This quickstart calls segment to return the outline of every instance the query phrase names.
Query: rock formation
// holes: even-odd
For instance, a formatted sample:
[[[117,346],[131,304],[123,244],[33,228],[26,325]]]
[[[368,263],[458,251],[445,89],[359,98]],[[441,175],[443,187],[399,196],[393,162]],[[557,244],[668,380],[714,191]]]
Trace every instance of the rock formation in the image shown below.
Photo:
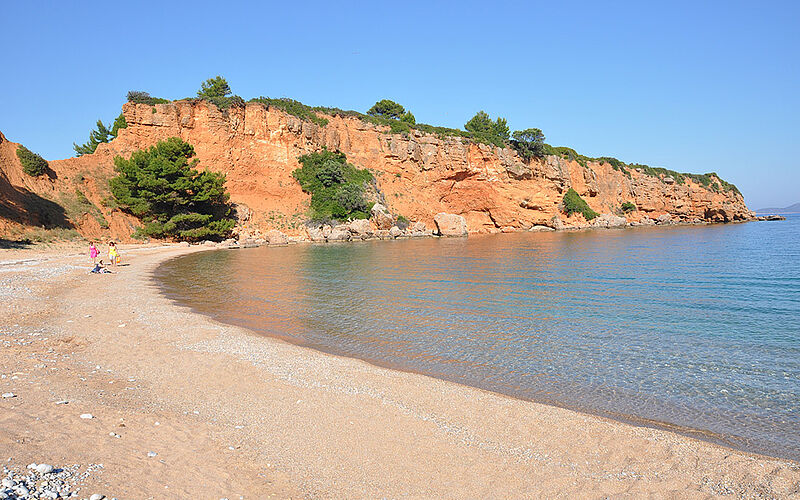
[[[275,229],[312,239],[345,239],[356,233],[346,227],[335,229],[334,238],[322,234],[322,228],[307,233],[303,224],[310,200],[290,173],[299,166],[298,156],[324,148],[342,151],[356,167],[371,169],[376,179],[376,199],[382,207],[371,214],[375,230],[389,231],[399,215],[432,227],[437,212],[463,216],[470,233],[528,230],[539,225],[554,228],[591,226],[581,215],[564,216],[559,206],[565,191],[573,187],[597,213],[619,215],[600,219],[601,226],[619,225],[620,204],[632,201],[638,209],[624,216],[629,223],[666,217],[674,221],[731,222],[752,218],[739,192],[709,189],[688,178],[680,183],[670,176],[653,176],[633,167],[626,174],[601,161],[582,164],[552,156],[526,163],[511,149],[473,143],[461,137],[442,137],[413,130],[408,134],[391,134],[388,128],[361,121],[357,117],[325,116],[328,122],[324,127],[256,102],[223,111],[206,102],[179,101],[155,106],[127,103],[122,107],[128,126],[110,143],[100,145],[94,154],[51,162],[54,179],[32,179],[16,173],[15,144],[0,140],[0,193],[11,192],[3,183],[32,192],[73,192],[76,185],[100,213],[75,225],[85,235],[103,234],[100,222],[95,228],[89,219],[105,220],[106,232],[118,237],[128,237],[136,221],[103,203],[116,154],[125,156],[174,135],[194,145],[200,168],[224,173],[243,230],[264,232]],[[5,201],[0,217],[11,211]],[[34,215],[22,223],[37,224]]]

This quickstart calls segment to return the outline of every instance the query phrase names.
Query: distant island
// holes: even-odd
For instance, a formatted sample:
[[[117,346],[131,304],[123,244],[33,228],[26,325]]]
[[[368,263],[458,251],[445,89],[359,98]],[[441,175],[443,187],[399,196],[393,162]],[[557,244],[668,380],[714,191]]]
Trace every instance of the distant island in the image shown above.
[[[774,213],[789,214],[800,213],[800,203],[796,203],[789,206],[782,208],[767,208],[757,209],[755,213]]]

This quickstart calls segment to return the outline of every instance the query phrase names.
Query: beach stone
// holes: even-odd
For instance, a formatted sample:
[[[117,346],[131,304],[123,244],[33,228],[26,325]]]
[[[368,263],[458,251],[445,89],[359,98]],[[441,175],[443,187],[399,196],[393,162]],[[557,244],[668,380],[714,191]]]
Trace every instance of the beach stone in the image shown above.
[[[627,221],[624,217],[620,217],[612,214],[603,214],[595,218],[593,225],[597,227],[604,227],[609,228],[620,227],[624,227],[627,225]]]
[[[326,240],[326,237],[324,233],[324,229],[322,227],[318,228],[307,228],[308,237],[311,241],[318,242],[322,242]]]
[[[53,466],[49,464],[41,463],[41,464],[36,465],[35,470],[41,474],[49,474],[53,472],[54,468]]]
[[[150,451],[147,454],[147,456],[153,458],[151,457],[156,457],[158,454],[156,452]]]
[[[82,419],[93,419],[94,417],[93,415],[89,413],[84,413],[86,414],[81,414],[80,417]]]
[[[365,219],[357,219],[350,222],[347,227],[351,234],[359,238],[363,239],[369,237],[373,235],[373,231],[369,220]]]
[[[4,393],[2,394],[2,398],[7,399],[16,397],[16,394],[9,392],[8,393]]]
[[[0,480],[0,485],[4,488],[10,488],[14,487],[17,483],[12,479],[7,477]]]
[[[105,495],[100,494],[98,493],[94,493],[96,494],[92,494],[89,498],[89,500],[102,500],[106,498]]]
[[[385,206],[377,202],[371,209],[371,218],[377,229],[382,230],[388,230],[394,225],[394,218]]]
[[[400,228],[396,226],[392,226],[389,231],[389,236],[393,238],[397,238],[403,234],[403,232]]]
[[[267,232],[266,239],[271,246],[276,245],[288,245],[288,239],[287,235],[282,232],[278,230],[272,229]]]
[[[659,224],[668,224],[672,222],[672,216],[669,214],[663,214],[656,218],[656,222]]]
[[[434,216],[434,221],[437,227],[437,234],[441,236],[452,237],[461,237],[468,236],[468,230],[466,221],[464,217],[459,215],[440,212]]]
[[[351,235],[346,226],[342,227],[341,226],[337,226],[332,229],[330,234],[327,238],[328,241],[347,241],[350,239]]]

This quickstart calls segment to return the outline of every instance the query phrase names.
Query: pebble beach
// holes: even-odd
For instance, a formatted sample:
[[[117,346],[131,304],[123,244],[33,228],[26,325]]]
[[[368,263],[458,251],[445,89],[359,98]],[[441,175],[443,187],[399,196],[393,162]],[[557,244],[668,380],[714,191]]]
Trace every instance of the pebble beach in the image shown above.
[[[171,303],[156,288],[151,274],[164,260],[208,247],[122,247],[123,264],[111,275],[90,275],[84,248],[0,250],[0,459],[4,466],[0,498],[372,498],[376,497],[445,498],[715,498],[800,498],[800,463],[737,451],[660,429],[636,426],[574,411],[521,400],[420,375],[381,368],[359,360],[322,353],[217,322]]]

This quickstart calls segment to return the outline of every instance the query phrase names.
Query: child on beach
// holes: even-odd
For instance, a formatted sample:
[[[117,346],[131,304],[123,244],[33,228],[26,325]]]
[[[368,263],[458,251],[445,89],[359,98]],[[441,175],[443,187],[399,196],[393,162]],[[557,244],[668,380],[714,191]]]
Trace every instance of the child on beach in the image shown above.
[[[111,265],[116,266],[118,262],[119,255],[116,246],[115,242],[111,241],[110,240],[108,250],[108,254]]]
[[[100,260],[100,262],[95,264],[95,265],[91,271],[90,269],[90,273],[99,274],[108,274],[113,273],[105,267],[103,260]]]
[[[95,242],[90,242],[89,251],[89,256],[92,260],[92,264],[96,264],[96,260],[99,254],[99,252],[97,248],[94,243]]]

